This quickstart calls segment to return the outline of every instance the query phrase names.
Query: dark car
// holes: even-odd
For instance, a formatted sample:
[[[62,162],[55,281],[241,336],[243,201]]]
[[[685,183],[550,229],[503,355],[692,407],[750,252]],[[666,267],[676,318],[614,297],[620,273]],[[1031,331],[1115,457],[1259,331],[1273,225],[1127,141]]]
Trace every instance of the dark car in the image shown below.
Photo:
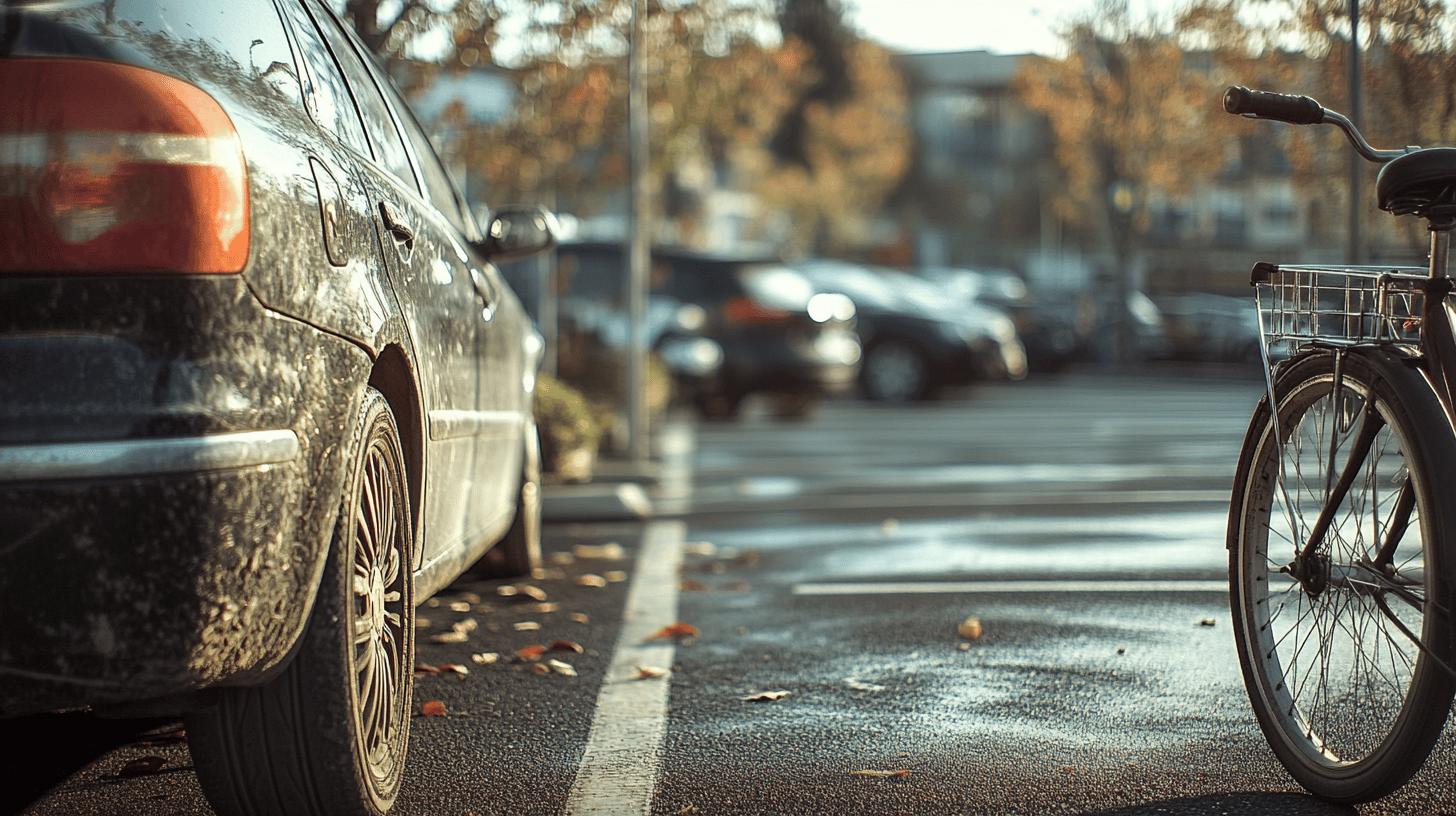
[[[799,262],[796,266],[820,291],[843,293],[855,303],[858,329],[865,351],[859,380],[862,392],[872,400],[902,402],[929,398],[942,389],[979,380],[1020,379],[1026,375],[1025,350],[1010,319],[1002,312],[977,303],[957,301],[932,285],[899,270],[875,268],[837,261],[816,259]]]
[[[536,438],[530,407],[540,339],[490,263],[550,246],[549,218],[540,211],[502,211],[483,234],[394,86],[324,3],[308,0],[79,2],[0,4],[0,523],[0,716],[87,705],[112,715],[182,713],[203,791],[221,813],[381,812],[389,809],[401,780],[410,722],[414,608],[484,555],[497,572],[527,572],[539,557]]]
[[[853,305],[843,298],[820,296],[801,275],[776,259],[755,255],[716,254],[658,247],[651,254],[651,309],[682,316],[684,306],[693,312],[692,330],[721,349],[721,360],[713,372],[696,385],[695,400],[703,415],[724,420],[737,414],[746,396],[763,393],[774,397],[779,415],[800,416],[807,412],[819,397],[844,390],[853,385],[861,350],[853,329]],[[558,250],[562,310],[583,313],[601,309],[619,312],[626,310],[622,297],[625,272],[622,248],[618,243],[564,243]]]
[[[1030,289],[1022,278],[1007,270],[937,267],[915,268],[914,274],[940,288],[949,296],[959,301],[980,303],[1003,311],[1011,318],[1026,349],[1029,369],[1037,371],[1054,371],[1063,367],[1079,354],[1084,341],[1078,334],[1074,310],[1061,305],[1059,299],[1042,297]]]

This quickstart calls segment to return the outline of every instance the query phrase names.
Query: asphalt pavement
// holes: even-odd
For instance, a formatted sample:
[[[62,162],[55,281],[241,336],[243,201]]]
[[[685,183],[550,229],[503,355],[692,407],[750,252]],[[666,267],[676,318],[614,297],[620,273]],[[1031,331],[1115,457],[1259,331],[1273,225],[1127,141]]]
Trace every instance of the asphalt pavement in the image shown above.
[[[1355,812],[1302,795],[1264,745],[1240,683],[1227,610],[1223,532],[1233,461],[1260,383],[1249,377],[1167,370],[1158,375],[1116,377],[1076,374],[980,388],[928,405],[891,408],[847,401],[827,405],[805,423],[785,423],[755,414],[736,424],[679,425],[666,435],[667,462],[650,523],[548,525],[548,571],[525,583],[464,580],[421,611],[415,702],[439,700],[446,715],[414,718],[405,788],[397,812],[409,814],[718,813],[1338,814]],[[159,720],[130,726],[75,713],[0,725],[0,737],[28,748],[9,770],[41,794],[32,813],[207,813],[177,724]],[[1456,744],[1446,737],[1418,778],[1393,798],[1358,809],[1361,814],[1456,813]],[[476,621],[465,644],[431,640],[466,618]],[[163,760],[153,773],[127,775],[128,762],[147,755]],[[514,657],[531,644],[559,647],[535,662]]]

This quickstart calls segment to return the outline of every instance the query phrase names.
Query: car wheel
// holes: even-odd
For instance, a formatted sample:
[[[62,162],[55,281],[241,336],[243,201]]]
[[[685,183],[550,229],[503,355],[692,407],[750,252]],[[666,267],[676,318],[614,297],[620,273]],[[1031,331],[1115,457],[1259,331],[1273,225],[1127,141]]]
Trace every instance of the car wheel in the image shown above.
[[[924,398],[929,394],[929,365],[923,354],[909,344],[893,341],[887,341],[876,345],[870,349],[864,360],[861,371],[861,382],[864,394],[872,400],[895,403],[902,403]]]
[[[412,537],[403,454],[395,419],[383,395],[368,387],[359,412],[352,446],[353,460],[322,581],[298,649],[280,675],[258,686],[219,689],[216,705],[187,715],[186,727],[199,781],[210,804],[219,814],[331,813],[380,815],[390,810],[399,789],[407,749],[412,687],[413,646]]]
[[[772,402],[772,414],[775,419],[797,421],[806,419],[812,415],[818,404],[818,400],[815,396],[806,394],[786,394],[776,396]]]
[[[541,473],[539,436],[533,422],[527,429],[523,459],[521,482],[515,518],[505,537],[483,556],[473,570],[484,577],[509,578],[527,575],[541,566]]]
[[[712,421],[731,421],[737,419],[741,411],[743,399],[742,395],[730,393],[701,393],[696,400],[696,404],[699,414],[705,419]]]

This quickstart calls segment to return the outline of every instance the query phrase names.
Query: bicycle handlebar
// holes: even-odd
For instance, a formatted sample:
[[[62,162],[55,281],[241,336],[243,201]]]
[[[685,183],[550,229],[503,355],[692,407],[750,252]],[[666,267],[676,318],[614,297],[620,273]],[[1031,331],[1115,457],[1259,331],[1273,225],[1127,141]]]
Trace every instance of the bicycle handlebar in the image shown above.
[[[1382,164],[1419,148],[1414,145],[1401,150],[1382,150],[1372,147],[1349,119],[1342,114],[1324,108],[1314,99],[1308,96],[1300,96],[1253,90],[1240,86],[1230,86],[1223,96],[1223,105],[1226,112],[1253,118],[1285,122],[1298,125],[1313,124],[1331,124],[1341,129],[1360,155],[1370,161]]]
[[[1319,124],[1326,121],[1326,112],[1319,102],[1308,96],[1297,96],[1249,89],[1241,86],[1232,86],[1227,89],[1223,98],[1224,109],[1228,113],[1301,125],[1306,124]]]

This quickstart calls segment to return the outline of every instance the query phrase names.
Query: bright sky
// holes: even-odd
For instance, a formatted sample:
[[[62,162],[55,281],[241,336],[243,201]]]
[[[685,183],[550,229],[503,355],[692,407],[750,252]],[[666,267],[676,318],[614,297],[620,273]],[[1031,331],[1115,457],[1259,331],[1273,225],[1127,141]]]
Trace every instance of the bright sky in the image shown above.
[[[1055,53],[1060,49],[1057,33],[1060,21],[1093,8],[1095,0],[844,0],[852,21],[865,35],[898,50],[911,51],[943,51],[983,49],[1001,53]],[[1131,0],[1133,12],[1172,5],[1166,0]]]

